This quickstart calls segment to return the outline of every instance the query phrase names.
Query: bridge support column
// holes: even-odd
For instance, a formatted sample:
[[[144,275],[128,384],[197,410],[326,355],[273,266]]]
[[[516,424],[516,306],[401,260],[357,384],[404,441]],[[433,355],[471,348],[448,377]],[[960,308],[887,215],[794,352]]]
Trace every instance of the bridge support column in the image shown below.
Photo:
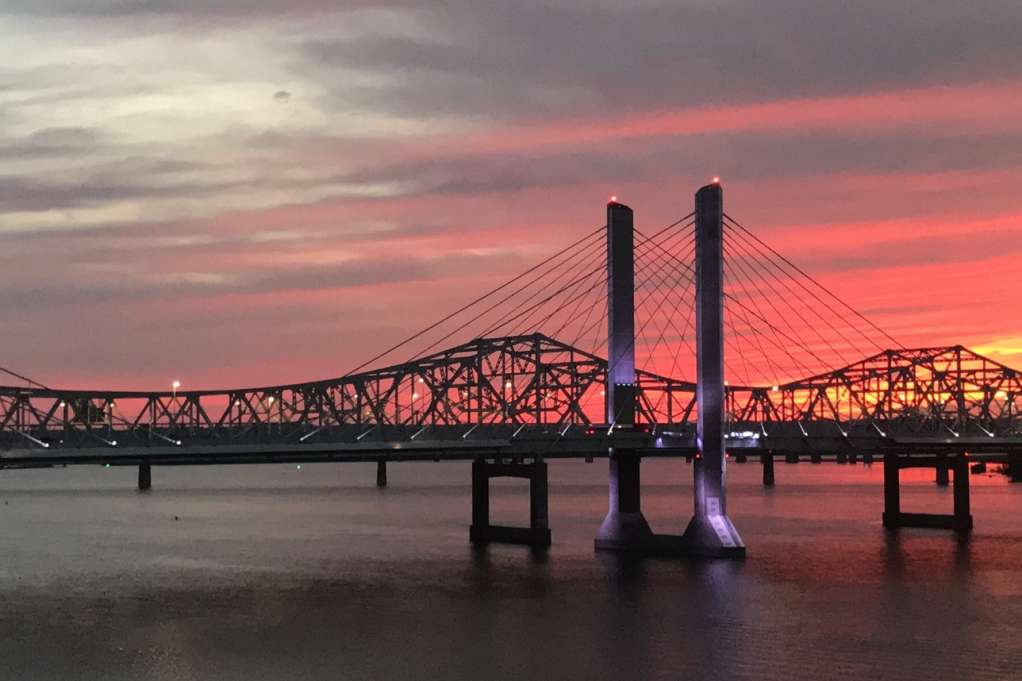
[[[143,491],[151,489],[151,465],[147,462],[139,463],[138,472],[138,489]]]
[[[968,458],[960,454],[954,457],[950,464],[953,475],[953,500],[954,506],[952,514],[914,513],[901,511],[899,476],[900,468],[908,467],[939,467],[947,464],[947,456],[938,456],[922,458],[901,457],[887,452],[884,456],[884,475],[885,509],[883,515],[883,525],[887,528],[909,527],[951,529],[957,532],[967,533],[973,528],[973,522],[970,509],[969,488],[969,471]]]
[[[724,444],[724,408],[725,404],[723,318],[723,194],[719,182],[702,187],[695,195],[695,208],[697,379],[697,445],[700,452],[694,465],[694,514],[681,540],[689,554],[710,557],[745,558],[745,545],[727,514],[726,497],[726,464]]]
[[[883,526],[891,529],[900,527],[901,523],[900,498],[900,464],[898,455],[889,452],[884,455],[884,509],[882,517]]]
[[[969,532],[973,526],[970,504],[969,461],[965,455],[960,455],[955,458],[953,466],[953,497],[954,507],[952,528],[958,532]]]
[[[547,465],[544,461],[536,460],[531,463],[490,463],[480,458],[474,460],[472,466],[472,523],[470,527],[470,540],[473,544],[504,543],[529,545],[535,547],[549,547],[551,543],[548,515],[548,476]],[[528,479],[530,484],[530,527],[495,526],[490,524],[489,494],[489,480],[494,477],[515,477]]]
[[[810,454],[810,459],[811,463],[816,464],[822,464],[822,455],[818,453]]]
[[[377,488],[382,488],[386,487],[388,483],[387,472],[387,461],[384,459],[377,460],[376,482]]]
[[[1012,482],[1022,482],[1022,453],[1013,453],[1009,455],[1008,466],[1008,473]]]
[[[763,485],[767,487],[771,487],[775,485],[774,462],[774,457],[773,453],[766,453],[761,456]]]
[[[839,451],[836,455],[836,462],[839,464],[844,464],[848,463],[848,458],[847,454]]]
[[[848,453],[848,463],[851,464],[857,464],[858,462],[858,455],[854,453],[850,453],[849,455]]]
[[[799,463],[799,455],[797,454],[789,453],[785,455],[785,462],[791,464],[795,464]]]
[[[874,462],[874,455],[869,453],[865,453],[862,458],[865,465],[872,465]]]
[[[947,455],[941,454],[937,456],[936,473],[936,484],[939,486],[945,487],[949,485],[949,465]]]

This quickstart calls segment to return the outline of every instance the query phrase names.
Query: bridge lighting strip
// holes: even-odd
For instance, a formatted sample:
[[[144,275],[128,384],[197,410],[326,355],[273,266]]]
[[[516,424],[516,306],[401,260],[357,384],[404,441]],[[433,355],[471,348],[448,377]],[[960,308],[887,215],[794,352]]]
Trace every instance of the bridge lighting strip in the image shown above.
[[[154,431],[150,430],[150,435],[154,435],[159,438],[173,445],[178,446],[182,446],[182,441],[180,440],[170,438]],[[113,445],[116,446],[116,441],[114,441]]]
[[[34,437],[29,434],[19,430],[13,430],[15,432],[43,448],[48,449],[50,446],[50,444],[38,439]]]
[[[324,426],[321,426],[306,434],[299,438],[299,443],[303,443],[310,438],[322,430]]]

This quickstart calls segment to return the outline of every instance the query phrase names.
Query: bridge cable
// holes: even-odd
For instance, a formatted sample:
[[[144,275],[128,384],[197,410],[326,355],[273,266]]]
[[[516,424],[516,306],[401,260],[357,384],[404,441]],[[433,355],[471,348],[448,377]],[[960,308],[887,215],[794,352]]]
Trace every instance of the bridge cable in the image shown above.
[[[694,283],[691,276],[688,281],[689,286],[687,290],[693,290],[693,298],[692,305],[689,306],[689,313],[686,318],[685,331],[681,335],[684,340],[688,343],[691,354],[694,358],[696,354],[696,350],[691,345],[685,335],[690,327],[691,319],[695,307],[694,292]],[[742,369],[749,383],[751,383],[751,378],[748,372],[748,363],[737,341],[732,341],[729,337],[725,336],[725,343],[731,347],[734,352],[742,361]],[[678,260],[674,254],[663,248],[662,244],[653,244],[662,250],[674,260],[683,266],[689,273],[694,275],[694,271],[692,267],[688,265],[686,261]],[[688,259],[694,258],[694,241],[686,257]],[[732,330],[736,338],[739,336],[732,323]],[[680,344],[675,354],[675,363],[680,350]],[[672,364],[671,375],[673,376],[674,364]],[[677,333],[677,327],[674,327],[675,332]],[[683,299],[681,302],[688,302]]]
[[[742,310],[740,315],[733,313],[726,305],[724,311],[725,318],[735,317],[739,317],[744,324],[758,351],[762,357],[767,370],[772,372],[773,384],[778,386],[780,374],[778,368],[771,355],[766,352],[759,334],[757,330]],[[725,289],[730,288],[730,284],[739,283],[742,289],[743,294],[748,295],[743,283],[738,280],[734,272],[730,272],[726,266],[723,273]],[[727,262],[725,259],[725,266]]]
[[[0,371],[25,382],[31,385],[46,390],[51,389],[35,380],[9,369],[0,366]]]
[[[779,296],[797,315],[798,313],[788,301],[788,295],[792,298],[802,298],[802,294],[790,286],[787,282],[794,281],[805,291],[805,286],[775,262],[761,253],[740,234],[733,231],[728,233],[737,238],[730,245],[737,251],[741,251],[741,256],[750,260],[750,267],[761,273],[760,277],[768,287],[776,291],[771,283],[773,281],[783,288],[786,295]],[[832,307],[810,291],[806,291],[844,326],[852,328],[858,335],[863,337],[870,346],[864,350],[849,337],[829,319],[825,317],[812,305],[805,306],[833,332],[844,341],[844,346],[855,355],[851,358],[831,347],[832,351],[836,354],[841,365],[846,365],[864,355],[874,354],[874,349],[883,347],[868,336],[856,325],[845,318]],[[782,277],[778,277],[774,270],[780,273]],[[823,339],[822,335],[817,331],[817,336]],[[762,257],[763,263],[758,259]]]
[[[849,355],[839,351],[816,326],[808,323],[792,300],[802,298],[797,291],[792,289],[783,278],[779,278],[775,272],[766,265],[761,265],[757,258],[760,254],[754,252],[750,255],[748,247],[738,234],[739,239],[728,244],[730,249],[749,261],[750,267],[766,274],[763,278],[765,284],[775,292],[772,281],[783,289],[783,293],[776,297],[806,326],[812,329],[816,335],[830,350],[836,357],[838,366],[850,363]],[[854,355],[853,360],[864,354],[872,354],[872,351],[863,352],[847,335],[830,320],[825,317],[812,305],[803,306],[810,311],[844,342],[843,347]],[[855,326],[840,318],[833,309],[828,307],[828,311],[835,315],[847,326]],[[789,281],[792,277],[782,270],[779,270]],[[794,326],[788,321],[789,328],[794,331]]]
[[[733,276],[739,283],[743,292],[753,306],[760,318],[765,318],[756,301],[757,297],[767,302],[776,315],[783,319],[787,318],[774,306],[774,295],[764,295],[756,278],[751,276],[740,259],[725,258],[725,266],[729,268]],[[800,360],[790,351],[789,344],[781,341],[775,327],[771,326],[775,346],[781,349],[792,362],[792,368],[809,375],[816,372]],[[756,292],[756,297],[750,294],[745,284],[746,279]],[[725,241],[725,253],[730,249],[730,245]],[[789,323],[789,328],[794,330]]]
[[[608,373],[611,373],[624,354],[630,348],[626,347],[621,350],[620,356],[613,358],[608,356]],[[635,339],[640,338],[653,317],[648,317],[643,323],[638,332],[633,334],[632,347],[634,353]],[[647,270],[654,263],[644,263],[638,267],[634,268],[634,275],[638,275]],[[650,291],[639,302],[634,309],[641,309],[649,298],[656,291]],[[681,221],[680,220],[657,232],[657,236],[669,230],[678,225]]]
[[[724,292],[725,304],[729,300],[742,307],[755,316],[762,322],[775,329],[782,335],[790,341],[796,343],[819,361],[825,366],[828,364],[821,358],[803,341],[794,339],[781,329],[779,329],[760,314],[750,310],[742,303],[726,291]],[[677,261],[680,266],[694,273],[694,268],[686,263],[679,260],[672,254],[666,251],[666,256]]]
[[[537,322],[533,322],[533,318],[538,313],[543,314],[543,306],[535,306],[531,308],[527,315],[516,324],[506,335],[523,335],[529,333],[541,333],[544,325],[556,314],[563,311],[564,307],[580,299],[576,294],[580,286],[584,288],[592,276],[599,279],[601,270],[606,271],[606,255],[603,254],[600,267],[589,271],[580,278],[574,279],[574,285],[569,284],[569,288],[565,292],[565,301]],[[533,300],[534,296],[526,299],[514,310],[509,313],[513,313]],[[579,267],[592,265],[592,261],[584,260]],[[581,294],[584,298],[592,289],[592,285]],[[503,328],[502,323],[490,328]]]
[[[743,225],[725,213],[724,216],[726,220],[739,229],[772,253],[778,258],[804,277],[809,280],[844,307],[879,333],[892,342],[899,348],[906,349],[903,345],[887,332],[835,294],[825,286],[774,249]]]
[[[343,377],[348,377],[434,329],[458,315],[517,282],[585,242],[606,229],[604,225],[584,236],[531,268],[482,295],[477,298],[418,332],[408,337],[371,358],[346,373]]]
[[[670,281],[671,285],[665,297],[674,300],[673,309],[668,317],[670,321],[669,327],[678,335],[678,341],[674,344],[671,365],[668,371],[660,371],[654,372],[669,381],[676,381],[680,379],[676,376],[679,358],[683,349],[687,347],[693,360],[697,354],[691,344],[691,339],[687,338],[684,332],[680,332],[673,321],[673,317],[679,314],[681,306],[686,305],[691,312],[694,302],[688,304],[687,295],[693,288],[691,279],[686,279],[680,269],[674,267],[673,271],[674,277]],[[661,406],[665,399],[670,399],[670,392],[665,385],[658,398],[651,406],[654,415],[662,412]],[[655,357],[660,343],[664,338],[667,327],[665,324],[649,356]],[[685,259],[691,258],[694,253],[694,241],[689,247]],[[684,371],[680,377],[682,381],[687,380]]]
[[[570,277],[578,273],[581,268],[591,263],[589,257],[599,251],[599,239],[596,240],[581,248],[574,254],[532,281],[524,285],[495,303],[434,342],[419,353],[420,357],[456,334],[486,317],[492,312],[509,301],[520,295],[549,275],[556,274],[552,279],[535,290],[523,296],[523,300],[516,305],[511,311],[503,314],[512,314],[534,300],[538,296],[542,295],[563,280],[566,275]],[[475,333],[473,337],[480,338],[489,337],[492,333],[490,329],[485,329],[481,332]],[[568,288],[578,279],[569,279]],[[578,258],[578,263],[570,264]],[[502,325],[499,321],[497,326]]]
[[[635,339],[642,338],[646,328],[656,316],[650,315],[644,321],[637,332],[633,336],[633,340],[631,345],[634,352]],[[628,347],[622,349],[621,354],[615,358],[608,358],[608,374],[612,373],[614,368],[628,350]],[[657,290],[649,292],[639,304],[637,307],[642,307],[644,304]],[[642,267],[636,269],[636,274],[652,265],[646,262]],[[660,261],[660,269],[662,272],[663,266],[663,260]]]
[[[491,313],[502,305],[525,291],[543,278],[557,271],[557,277],[530,294],[508,314],[512,314],[534,299],[535,295],[541,295],[559,282],[567,275],[573,274],[589,263],[588,257],[593,254],[597,241],[583,247],[577,252],[563,262],[552,268],[538,278],[521,287],[476,315],[453,330],[435,341],[416,355],[420,357],[453,336]],[[480,338],[490,337],[493,328],[498,328],[504,324],[498,323],[496,327],[491,327],[474,336]],[[583,255],[587,256],[570,267],[566,266]],[[567,287],[570,287],[575,280],[570,280]]]
[[[678,341],[675,345],[675,349],[673,353],[671,369],[667,376],[673,378],[673,372],[677,364],[678,357],[683,343],[691,343],[674,323],[674,315],[678,314],[680,306],[685,303],[684,295],[677,294],[678,285],[683,283],[682,290],[686,292],[692,288],[694,282],[690,278],[686,280],[678,269],[674,269],[674,280],[666,280],[672,284],[665,296],[665,300],[661,302],[661,307],[668,295],[675,294],[678,298],[674,305],[672,312],[664,318],[669,322],[660,329],[660,333],[650,353],[651,357],[655,357],[660,345],[665,339],[667,329],[671,328],[678,337]],[[685,258],[690,258],[694,252],[694,239],[692,239],[687,248]],[[659,255],[662,262],[667,263],[666,259]],[[650,246],[647,251],[647,256],[652,249]],[[642,235],[646,242],[651,240]],[[695,354],[694,349],[691,354]]]
[[[650,352],[651,357],[655,357],[661,343],[666,336],[666,331],[670,328],[678,335],[681,342],[681,335],[674,323],[673,315],[663,315],[663,306],[667,298],[667,294],[672,292],[677,287],[678,281],[669,277],[663,272],[667,261],[661,257],[654,255],[652,247],[645,236],[638,232],[644,240],[640,245],[644,252],[639,251],[642,257],[660,265],[656,273],[656,284],[653,290],[646,294],[636,307],[637,312],[643,311],[655,293],[661,293],[664,283],[672,285],[663,296],[653,313],[660,316],[666,323],[656,325],[660,333]],[[683,232],[679,235],[684,239],[680,244],[671,244],[667,250],[682,249],[691,253],[694,247],[691,239],[685,239],[688,235]],[[654,275],[650,275],[640,283],[640,287],[648,285],[653,282]],[[686,291],[693,283],[688,280],[685,284]],[[677,312],[677,304],[674,311]]]

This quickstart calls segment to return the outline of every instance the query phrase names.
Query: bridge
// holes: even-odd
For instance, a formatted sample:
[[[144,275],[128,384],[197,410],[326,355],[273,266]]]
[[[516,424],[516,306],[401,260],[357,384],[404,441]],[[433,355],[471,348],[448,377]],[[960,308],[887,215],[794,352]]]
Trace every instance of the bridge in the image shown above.
[[[572,457],[609,460],[609,509],[595,542],[597,549],[655,554],[742,557],[745,545],[726,513],[726,460],[762,462],[764,484],[774,484],[774,457],[850,460],[884,457],[885,526],[947,527],[964,532],[970,528],[968,460],[1002,460],[1022,471],[1022,382],[1018,371],[959,346],[907,349],[724,211],[722,186],[716,181],[696,192],[695,211],[647,236],[635,227],[632,208],[612,199],[605,225],[338,378],[293,384],[220,390],[123,391],[54,389],[7,370],[19,384],[0,387],[0,468],[90,464],[138,466],[140,490],[151,488],[153,466],[336,461],[376,461],[379,485],[385,485],[387,461],[472,460],[473,468],[472,540],[549,544],[546,459]],[[694,463],[694,516],[684,536],[654,534],[641,512],[640,461],[652,456],[682,456]],[[953,513],[921,514],[901,511],[898,477],[902,467],[934,467],[938,484],[955,484]],[[488,522],[489,479],[500,475],[530,479],[530,526],[496,527]]]

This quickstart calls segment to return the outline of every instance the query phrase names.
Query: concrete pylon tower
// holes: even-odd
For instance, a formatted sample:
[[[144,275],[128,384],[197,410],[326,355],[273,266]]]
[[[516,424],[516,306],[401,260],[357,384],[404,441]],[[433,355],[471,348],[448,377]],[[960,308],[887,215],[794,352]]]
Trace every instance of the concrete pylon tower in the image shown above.
[[[745,548],[740,536],[727,515],[725,488],[724,408],[725,404],[723,322],[723,194],[721,185],[716,182],[698,189],[695,200],[697,377],[697,443],[698,453],[694,462],[694,514],[682,538],[687,553],[716,557],[744,557]]]
[[[606,418],[612,429],[623,435],[629,434],[635,423],[636,390],[635,381],[634,302],[634,221],[632,208],[612,200],[607,206],[608,328],[608,370],[605,390],[606,404]],[[609,453],[609,510],[595,541],[596,550],[630,551],[641,550],[650,544],[652,532],[640,509],[640,455],[629,447],[613,446]]]

